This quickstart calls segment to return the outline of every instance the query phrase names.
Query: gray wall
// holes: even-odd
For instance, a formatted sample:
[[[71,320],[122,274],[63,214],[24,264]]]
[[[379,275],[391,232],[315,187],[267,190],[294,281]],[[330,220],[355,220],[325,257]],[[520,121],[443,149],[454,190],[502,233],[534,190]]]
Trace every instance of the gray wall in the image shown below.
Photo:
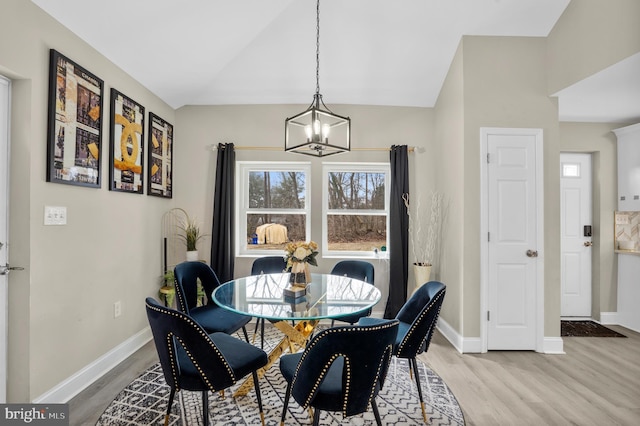
[[[31,401],[83,368],[146,327],[147,321],[142,305],[145,296],[156,294],[161,270],[159,234],[161,214],[172,205],[172,201],[144,195],[109,192],[108,185],[109,88],[115,87],[170,122],[175,122],[174,110],[30,2],[21,0],[5,0],[0,18],[0,72],[13,80],[13,88],[10,229],[10,264],[26,267],[24,271],[11,273],[9,280],[8,401]],[[102,189],[93,189],[45,182],[49,48],[55,48],[105,81],[103,109],[102,170]],[[67,206],[68,224],[64,226],[43,226],[44,205]],[[123,315],[114,320],[114,303],[117,299],[122,302]]]

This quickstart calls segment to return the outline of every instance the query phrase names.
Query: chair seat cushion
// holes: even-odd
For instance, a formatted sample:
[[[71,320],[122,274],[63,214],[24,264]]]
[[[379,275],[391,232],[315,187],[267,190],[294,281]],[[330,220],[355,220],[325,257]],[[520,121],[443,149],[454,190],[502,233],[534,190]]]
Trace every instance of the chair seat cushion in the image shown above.
[[[239,339],[222,332],[217,332],[209,335],[226,360],[234,374],[236,380],[267,364],[268,360],[267,354],[262,350]],[[185,389],[194,391],[207,389],[199,373],[181,345],[177,344],[177,351],[178,361],[181,373],[180,382],[180,386]]]
[[[342,374],[344,366],[344,357],[338,357],[333,363],[329,369],[316,394],[310,405],[317,409],[331,411],[335,411],[335,407],[342,407],[341,394],[342,396]],[[284,378],[289,384],[293,379],[298,363],[302,357],[302,353],[296,353],[298,354],[286,355],[280,358],[280,368]],[[301,405],[305,401],[296,401]]]
[[[247,324],[251,319],[251,317],[235,313],[213,304],[197,307],[190,310],[189,315],[209,333],[220,332],[231,334],[237,331]]]
[[[237,377],[243,377],[255,370],[264,366],[268,363],[268,357],[265,351],[244,341],[237,338],[221,332],[210,334],[211,338],[219,349],[223,354]]]

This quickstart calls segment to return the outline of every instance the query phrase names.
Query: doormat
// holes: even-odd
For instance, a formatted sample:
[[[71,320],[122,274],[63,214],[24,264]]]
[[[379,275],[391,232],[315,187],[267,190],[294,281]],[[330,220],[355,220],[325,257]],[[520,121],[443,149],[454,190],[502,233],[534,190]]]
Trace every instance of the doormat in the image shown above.
[[[628,337],[619,333],[593,321],[561,321],[561,336],[564,337]]]

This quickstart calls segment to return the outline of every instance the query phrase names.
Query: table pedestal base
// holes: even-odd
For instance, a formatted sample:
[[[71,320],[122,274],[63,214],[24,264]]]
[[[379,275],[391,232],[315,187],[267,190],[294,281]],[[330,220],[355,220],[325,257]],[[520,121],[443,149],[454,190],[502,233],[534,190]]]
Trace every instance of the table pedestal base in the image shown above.
[[[296,353],[299,350],[305,347],[306,343],[320,320],[308,320],[300,321],[294,326],[288,321],[272,321],[274,326],[280,330],[284,335],[280,342],[271,351],[268,356],[268,363],[262,368],[257,371],[259,378],[263,377],[266,371],[288,350],[292,353]],[[254,388],[253,381],[253,377],[250,375],[234,394],[233,397],[243,396],[247,394],[250,390]]]

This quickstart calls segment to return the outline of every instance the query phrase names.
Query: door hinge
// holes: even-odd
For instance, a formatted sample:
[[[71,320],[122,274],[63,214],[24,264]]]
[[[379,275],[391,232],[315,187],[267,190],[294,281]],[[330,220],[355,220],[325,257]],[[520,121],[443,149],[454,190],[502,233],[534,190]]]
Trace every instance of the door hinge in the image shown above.
[[[487,321],[490,321],[490,311],[487,311]]]
[[[490,155],[491,154],[487,153],[487,163],[490,163]]]
[[[487,241],[490,242],[490,232],[488,232],[487,235]]]

